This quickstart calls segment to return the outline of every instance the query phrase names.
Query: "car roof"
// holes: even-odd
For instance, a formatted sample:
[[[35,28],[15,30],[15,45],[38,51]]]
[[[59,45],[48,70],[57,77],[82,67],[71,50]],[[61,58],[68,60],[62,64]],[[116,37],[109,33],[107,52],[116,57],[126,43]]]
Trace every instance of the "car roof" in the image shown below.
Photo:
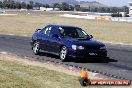
[[[62,27],[75,27],[77,26],[68,25],[56,24],[50,24],[47,26],[51,26]]]

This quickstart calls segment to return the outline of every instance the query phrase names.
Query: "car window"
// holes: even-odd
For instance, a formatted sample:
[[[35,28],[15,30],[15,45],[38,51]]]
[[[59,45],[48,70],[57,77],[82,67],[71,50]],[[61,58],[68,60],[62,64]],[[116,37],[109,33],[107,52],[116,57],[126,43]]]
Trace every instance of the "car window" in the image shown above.
[[[45,27],[39,32],[44,33],[44,31],[50,26],[47,26]]]
[[[45,30],[44,34],[49,36],[50,32],[52,28],[53,27],[49,27]]]
[[[58,27],[52,27],[51,31],[50,32],[50,36],[54,35],[55,34],[60,35],[60,29],[59,31]]]
[[[61,27],[59,28],[61,31],[61,35],[65,36],[66,37],[74,37],[72,38],[77,37],[78,37],[77,30],[73,29],[75,28],[69,27]]]
[[[79,39],[80,38],[84,38],[88,36],[88,34],[84,31],[78,28],[77,31]]]
[[[73,27],[61,27],[59,28],[62,36],[65,37],[78,38],[88,38],[88,34],[83,30],[81,28]]]
[[[49,28],[49,26],[45,28],[41,31],[41,32],[46,35],[49,36],[50,32],[52,28],[51,25]]]

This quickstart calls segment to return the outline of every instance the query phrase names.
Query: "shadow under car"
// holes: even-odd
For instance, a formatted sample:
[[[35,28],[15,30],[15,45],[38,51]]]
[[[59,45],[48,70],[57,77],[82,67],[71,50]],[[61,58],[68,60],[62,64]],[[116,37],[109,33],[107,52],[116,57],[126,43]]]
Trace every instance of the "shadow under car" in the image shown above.
[[[112,59],[108,57],[104,58],[83,58],[85,59],[79,58],[68,58],[68,61],[65,62],[69,62],[82,63],[105,63],[114,62],[118,62],[118,60]],[[49,53],[46,53],[42,52],[38,55],[40,56],[44,56],[52,58],[59,59],[59,56]]]

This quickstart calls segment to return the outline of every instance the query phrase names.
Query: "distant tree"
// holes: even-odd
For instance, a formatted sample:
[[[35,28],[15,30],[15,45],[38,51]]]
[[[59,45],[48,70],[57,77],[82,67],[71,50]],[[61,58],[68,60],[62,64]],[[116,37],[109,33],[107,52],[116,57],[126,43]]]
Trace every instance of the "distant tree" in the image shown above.
[[[81,6],[80,11],[85,12],[89,11],[89,8],[86,8],[82,7]],[[91,8],[90,11],[92,11]]]
[[[16,2],[16,7],[17,9],[21,9],[22,7],[21,8],[21,3],[20,2]]]
[[[28,3],[27,8],[32,9],[33,9],[34,5],[34,2],[33,1],[29,1],[29,5]]]
[[[109,13],[110,13],[110,8],[108,8],[110,7],[106,8],[106,12]]]
[[[124,12],[126,12],[127,15],[129,12],[129,7],[125,6],[122,7],[122,8]]]
[[[99,9],[96,7],[92,6],[91,8],[90,6],[90,12],[95,12],[95,11],[99,12]]]
[[[99,12],[99,8],[95,7],[92,12]]]
[[[27,4],[26,7],[28,10],[31,9],[33,9],[33,6],[29,4]]]
[[[76,11],[80,11],[81,9],[80,5],[75,5],[75,9]]]
[[[34,4],[34,2],[33,1],[29,1],[29,4],[33,6]]]
[[[3,4],[1,0],[0,3],[0,8],[3,8]]]
[[[69,4],[65,2],[62,3],[62,8],[60,8],[64,11],[68,11],[69,9]]]
[[[35,2],[34,6],[36,7],[40,7],[38,2]]]
[[[46,6],[44,4],[37,2],[35,2],[34,6],[37,7]]]
[[[49,4],[45,4],[45,7],[48,8],[50,7]]]
[[[116,7],[112,7],[111,10],[112,13],[117,13],[118,12],[118,8]]]
[[[11,9],[15,9],[16,7],[15,2],[12,0],[9,2],[10,6],[9,8]]]
[[[53,8],[60,8],[60,4],[56,3],[54,3],[53,6]]]
[[[57,3],[54,3],[53,5],[53,9],[58,8],[60,11],[61,9],[61,5]]]
[[[54,3],[53,7],[55,8],[59,8],[60,6],[60,4],[56,3]]]
[[[73,11],[74,9],[75,8],[71,5],[69,5],[69,11]]]
[[[101,7],[101,8],[100,12],[105,13],[106,12],[105,7]]]
[[[27,8],[27,4],[24,2],[21,3],[21,8],[27,9],[25,8]]]
[[[3,7],[8,9],[8,8],[12,9],[13,7],[14,1],[12,0],[3,0]]]

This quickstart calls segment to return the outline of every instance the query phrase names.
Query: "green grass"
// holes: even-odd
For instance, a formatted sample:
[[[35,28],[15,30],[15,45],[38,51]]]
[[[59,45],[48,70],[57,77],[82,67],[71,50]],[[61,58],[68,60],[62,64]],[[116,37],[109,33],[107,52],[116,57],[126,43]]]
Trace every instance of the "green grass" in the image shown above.
[[[3,60],[4,57],[0,57],[2,60],[0,60],[0,88],[83,88],[80,84],[78,80],[79,77],[66,74],[67,73],[56,72],[58,71],[49,70],[43,67],[34,66],[23,63],[22,63],[19,61],[8,61]],[[117,87],[99,86],[89,86],[85,88],[130,88],[128,87],[120,87],[122,86]]]
[[[57,16],[53,16],[54,13],[44,13],[49,15],[47,16],[28,16],[24,15],[12,16],[0,16],[0,33],[3,34],[11,34],[22,35],[26,35],[31,36],[35,29],[41,27],[42,27],[48,24],[65,24],[77,26],[84,28],[87,32],[91,34],[97,39],[104,41],[108,41],[118,43],[118,42],[127,43],[132,43],[132,37],[131,39],[132,33],[132,23],[122,22],[116,22],[104,21],[88,20],[82,19],[66,18]]]
[[[23,64],[21,64],[17,62],[13,62],[5,61],[1,60],[0,63],[0,88],[82,88],[80,84],[79,85],[78,77],[73,76],[58,72],[46,69],[46,68],[31,66]],[[100,87],[89,87],[92,88],[102,88]]]

